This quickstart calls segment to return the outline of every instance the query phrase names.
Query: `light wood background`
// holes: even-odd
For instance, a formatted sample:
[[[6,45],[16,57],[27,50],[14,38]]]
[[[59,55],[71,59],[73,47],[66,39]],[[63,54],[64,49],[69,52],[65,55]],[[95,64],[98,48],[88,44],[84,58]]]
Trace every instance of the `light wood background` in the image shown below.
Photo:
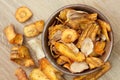
[[[24,25],[28,24],[37,20],[38,20],[42,19],[46,21],[52,13],[61,7],[70,4],[86,4],[94,7],[101,11],[110,21],[111,25],[112,23],[112,27],[114,34],[114,47],[112,51],[111,56],[109,60],[110,61],[112,65],[112,69],[109,72],[99,79],[100,80],[120,80],[120,0],[0,0],[0,80],[17,80],[17,79],[14,74],[15,69],[19,66],[9,60],[10,50],[11,45],[8,43],[3,33],[3,31],[4,27],[11,23],[15,25],[15,27],[16,31],[23,34],[23,29]],[[15,12],[18,7],[23,6],[23,5],[29,7],[32,11],[34,15],[30,20],[25,23],[22,24],[18,22],[15,18]],[[29,73],[30,69],[26,69],[27,73]],[[71,77],[68,77],[68,80],[72,80]],[[34,52],[31,52],[33,56],[34,56]]]

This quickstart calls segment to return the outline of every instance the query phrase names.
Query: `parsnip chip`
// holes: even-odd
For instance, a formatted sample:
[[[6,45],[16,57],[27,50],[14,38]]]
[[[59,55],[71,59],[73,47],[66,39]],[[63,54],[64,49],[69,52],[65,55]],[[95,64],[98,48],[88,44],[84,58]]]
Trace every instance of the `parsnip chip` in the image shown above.
[[[52,66],[46,58],[42,58],[40,61],[39,59],[40,69],[49,79],[50,80],[61,80],[62,76],[62,73],[57,70],[57,69]],[[58,76],[59,76],[59,77],[58,78]]]
[[[30,74],[31,75],[29,75],[31,80],[49,80],[47,77],[40,69],[36,68],[32,70]]]
[[[101,67],[104,63],[100,58],[92,57],[88,57],[87,56],[86,61],[89,65],[91,70],[92,69],[97,68],[97,67]]]
[[[73,9],[65,9],[61,11],[60,10],[59,18],[65,21],[66,19],[67,21],[67,12]]]
[[[104,50],[106,43],[102,41],[101,42],[99,41],[95,43],[95,45],[94,49],[95,53],[97,53],[99,55],[103,55],[104,51]]]
[[[66,42],[70,43],[68,42],[73,42],[78,38],[78,34],[75,30],[71,29],[65,29],[65,31],[63,31],[61,38],[62,41]]]
[[[23,35],[21,34],[17,34],[13,40],[12,44],[15,44],[22,45],[23,41]]]
[[[83,70],[89,69],[89,67],[87,63],[85,62],[73,62],[70,66],[71,71],[75,73],[85,71]]]
[[[17,34],[15,32],[14,26],[12,24],[8,25],[4,30],[4,33],[8,41],[11,43],[13,42],[13,40]]]
[[[18,8],[15,14],[15,16],[18,21],[22,23],[25,22],[31,18],[33,14],[32,13],[30,9],[24,6],[23,6],[19,8]]]
[[[21,68],[18,68],[15,72],[16,77],[17,75],[18,80],[29,80],[29,78],[27,76],[25,71],[20,67]]]
[[[66,63],[71,63],[71,62],[68,57],[63,56],[59,56],[61,57],[57,58],[57,64],[62,65]]]
[[[36,21],[35,24],[36,29],[40,32],[42,32],[44,28],[44,24],[45,24],[43,20],[39,20],[41,21]]]
[[[82,43],[86,37],[88,33],[88,32],[92,26],[92,24],[90,24],[82,33],[80,36],[76,45],[78,48],[81,48]]]
[[[80,53],[80,52],[77,54],[74,53],[69,47],[62,43],[56,42],[55,45],[56,50],[57,48],[57,52],[58,50],[60,54],[69,58],[74,61],[76,61],[80,62],[84,60],[85,60],[85,58],[84,54]]]
[[[24,35],[27,37],[34,37],[38,35],[39,33],[40,32],[36,29],[35,24],[31,24],[24,27]]]
[[[103,34],[106,36],[107,41],[110,41],[108,34],[108,32],[112,31],[111,30],[110,25],[107,23],[99,19],[97,20],[99,24],[102,29]]]
[[[94,24],[93,27],[95,27],[90,36],[90,37],[94,42],[96,38],[96,37],[99,27],[97,24]]]
[[[34,52],[36,53],[37,59],[40,59],[45,57],[45,55],[42,49],[41,40],[41,34],[40,36],[40,40],[39,40],[36,38],[32,39],[27,42]]]
[[[97,71],[90,74],[85,75],[81,76],[74,77],[73,80],[96,80],[107,72],[111,67],[110,63],[108,62],[106,62],[101,68],[101,69]]]
[[[88,14],[87,18],[94,21],[97,20],[97,15],[99,14],[95,13],[91,13],[93,14]]]
[[[34,62],[30,55],[28,48],[25,46],[19,46],[18,49],[14,49],[12,47],[13,52],[15,50],[15,52],[11,53],[10,58],[12,61],[20,65],[27,67],[34,66]]]
[[[81,52],[85,54],[86,56],[90,55],[93,51],[94,47],[94,45],[91,39],[89,38],[85,38],[83,42],[82,43],[81,48]]]

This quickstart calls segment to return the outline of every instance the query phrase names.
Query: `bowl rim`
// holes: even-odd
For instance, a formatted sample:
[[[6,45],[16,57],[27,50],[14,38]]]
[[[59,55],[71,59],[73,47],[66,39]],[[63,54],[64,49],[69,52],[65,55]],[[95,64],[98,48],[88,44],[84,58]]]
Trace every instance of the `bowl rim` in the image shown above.
[[[47,27],[48,29],[48,25],[51,19],[62,10],[66,8],[71,8],[80,7],[84,8],[82,7],[87,8],[91,10],[95,11],[95,12],[100,14],[100,16],[104,17],[105,22],[106,20],[108,24],[109,22],[109,24],[111,28],[111,32],[110,33],[111,37],[110,46],[110,50],[108,51],[108,55],[107,56],[104,60],[105,63],[109,58],[111,54],[111,52],[113,48],[114,38],[113,33],[112,26],[109,21],[106,17],[107,16],[104,16],[104,14],[100,12],[100,11],[93,7],[85,4],[69,4],[71,5],[67,5],[60,8],[54,12],[53,11],[52,16],[51,14],[47,21],[44,27],[44,29],[42,35],[42,48],[46,57],[48,60],[53,66],[64,74],[70,75],[73,76],[79,76],[89,74],[94,72],[100,69],[101,69],[101,67],[97,68],[94,69],[87,72],[81,73],[75,73],[67,72],[61,69],[55,64],[54,64],[50,58],[49,57],[47,53],[46,55],[47,52],[44,45],[45,41],[44,43],[44,37],[45,39],[44,32],[45,34]]]

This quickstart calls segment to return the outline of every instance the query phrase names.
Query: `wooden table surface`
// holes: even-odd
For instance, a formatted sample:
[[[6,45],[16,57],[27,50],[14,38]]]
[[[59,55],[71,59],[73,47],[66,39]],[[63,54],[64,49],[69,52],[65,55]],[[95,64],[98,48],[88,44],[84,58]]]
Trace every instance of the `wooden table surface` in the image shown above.
[[[23,34],[23,29],[24,25],[31,23],[37,20],[43,19],[43,20],[47,21],[47,20],[52,13],[61,7],[70,4],[86,4],[94,7],[101,11],[109,20],[112,25],[112,27],[114,34],[114,47],[112,51],[111,56],[109,60],[110,61],[112,65],[112,69],[108,72],[102,77],[98,80],[120,80],[120,44],[120,0],[0,0],[0,80],[17,80],[17,79],[14,74],[15,69],[18,68],[18,65],[14,64],[16,63],[11,62],[9,58],[10,54],[10,47],[13,46],[9,44],[6,39],[3,33],[3,29],[6,28],[4,27],[12,23],[13,25],[14,23],[16,31]],[[28,7],[32,10],[33,14],[33,16],[30,20],[25,23],[19,23],[15,18],[15,12],[18,7],[23,6],[23,5]],[[30,69],[25,69],[27,72],[28,74],[31,69],[29,68]],[[34,55],[34,52],[32,52],[32,55]],[[69,79],[67,80],[71,80],[73,79]],[[68,78],[70,78],[69,76]]]

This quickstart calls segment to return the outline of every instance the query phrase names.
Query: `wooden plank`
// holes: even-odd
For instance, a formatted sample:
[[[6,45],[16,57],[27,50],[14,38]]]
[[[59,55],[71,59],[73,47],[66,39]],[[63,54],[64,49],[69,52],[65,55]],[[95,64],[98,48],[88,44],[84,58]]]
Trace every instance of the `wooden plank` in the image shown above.
[[[16,32],[23,33],[23,27],[28,24],[37,20],[43,19],[43,20],[47,21],[47,20],[52,13],[61,7],[70,4],[86,4],[94,7],[101,11],[110,21],[111,25],[112,23],[112,28],[114,32],[114,47],[112,52],[111,55],[110,59],[109,59],[112,64],[112,69],[106,74],[102,77],[101,76],[100,80],[119,80],[120,78],[119,74],[120,74],[119,66],[120,66],[119,62],[120,62],[120,27],[119,28],[120,22],[119,23],[120,19],[120,0],[11,0],[0,0],[0,36],[0,72],[0,80],[16,80],[16,78],[14,75],[14,70],[19,66],[15,64],[9,60],[10,50],[11,45],[8,43],[3,33],[3,30],[6,25],[11,24],[11,23],[15,25]],[[24,5],[30,8],[32,11],[34,15],[28,22],[22,24],[17,21],[14,16],[15,14],[16,9],[23,5]],[[26,69],[27,73],[30,73],[28,72],[32,69]],[[72,78],[70,77],[66,76],[69,78]],[[73,79],[69,79],[67,80],[71,80]],[[32,54],[33,56],[33,53]]]

